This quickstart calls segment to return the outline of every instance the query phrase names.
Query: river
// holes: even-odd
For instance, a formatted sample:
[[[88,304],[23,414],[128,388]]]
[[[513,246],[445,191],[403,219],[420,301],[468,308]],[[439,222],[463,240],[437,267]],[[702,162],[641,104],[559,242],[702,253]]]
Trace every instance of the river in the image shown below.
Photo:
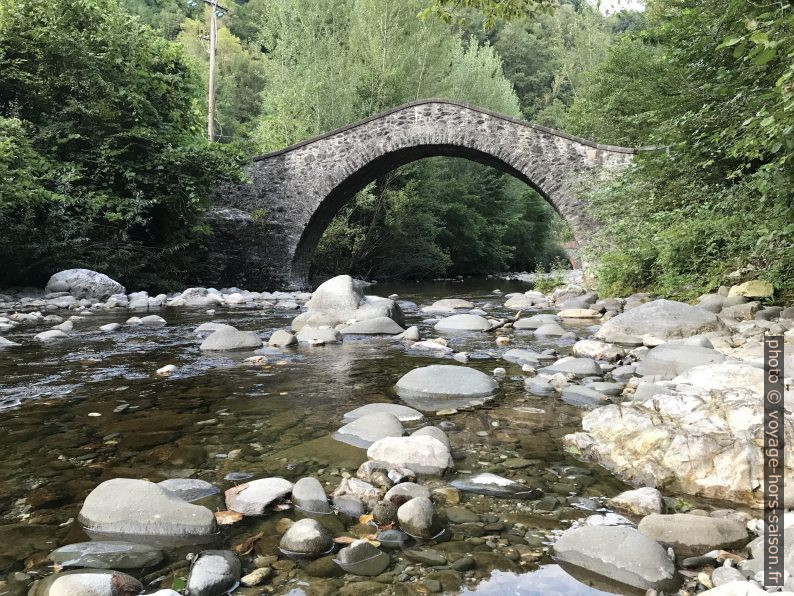
[[[203,310],[160,309],[168,324],[161,328],[123,326],[116,334],[99,333],[98,326],[110,322],[124,323],[131,313],[125,309],[95,314],[75,324],[78,335],[43,347],[30,344],[3,352],[0,358],[0,453],[0,509],[0,570],[25,571],[31,579],[53,572],[46,555],[57,546],[87,540],[75,518],[86,495],[102,481],[118,477],[143,478],[155,481],[177,477],[203,478],[225,490],[235,484],[223,478],[232,472],[297,479],[312,474],[331,492],[346,471],[354,475],[366,452],[331,438],[345,412],[371,402],[400,402],[392,387],[400,376],[415,367],[449,361],[409,349],[400,340],[348,336],[342,344],[311,347],[302,345],[269,354],[266,366],[243,364],[250,353],[202,354],[194,328],[206,321],[224,322],[268,337],[273,330],[287,327],[297,311],[240,308],[207,313]],[[459,505],[479,515],[479,522],[452,528],[460,548],[499,553],[495,571],[478,567],[465,573],[461,592],[484,594],[602,594],[587,578],[576,579],[555,564],[547,550],[554,533],[590,516],[604,516],[603,500],[628,488],[599,467],[580,462],[561,449],[560,437],[580,429],[582,410],[554,398],[534,397],[525,391],[520,367],[498,358],[509,347],[552,348],[565,355],[573,340],[537,340],[530,332],[515,332],[511,346],[498,347],[491,333],[445,335],[456,351],[466,350],[472,357],[468,365],[490,374],[496,366],[508,370],[498,398],[485,406],[443,417],[429,416],[432,423],[446,420],[452,446],[457,452],[456,473],[489,471],[525,481],[552,496],[551,505],[464,494]],[[367,290],[382,296],[398,294],[406,313],[406,325],[419,325],[424,338],[439,335],[417,307],[445,297],[467,298],[497,316],[513,316],[494,289],[505,293],[530,289],[524,282],[473,278],[464,282],[381,284]],[[270,593],[317,594],[340,580],[309,577],[292,561],[280,561],[267,588]],[[289,510],[264,519],[248,519],[222,530],[225,546],[237,544],[242,538],[264,532],[250,556],[276,554],[274,536],[278,518],[293,515]],[[432,571],[394,554],[390,571],[397,579],[421,585]],[[200,501],[214,510],[224,509],[221,494]],[[21,327],[5,336],[19,342],[33,331]],[[178,368],[170,377],[157,376],[154,371],[169,363]],[[178,568],[162,582],[169,587],[187,570]],[[6,584],[6,593],[24,593],[23,582]],[[189,548],[168,552],[171,561],[183,560]],[[262,594],[261,588],[241,588],[237,594]],[[587,336],[587,323],[569,327]],[[600,587],[627,594],[626,588]]]

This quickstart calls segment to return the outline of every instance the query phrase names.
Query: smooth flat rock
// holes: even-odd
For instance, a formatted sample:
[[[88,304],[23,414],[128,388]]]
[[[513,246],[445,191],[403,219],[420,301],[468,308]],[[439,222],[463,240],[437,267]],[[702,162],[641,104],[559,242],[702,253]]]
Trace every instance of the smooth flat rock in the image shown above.
[[[231,510],[236,511],[245,515],[256,516],[266,514],[269,506],[276,501],[289,495],[293,488],[293,484],[284,478],[276,477],[255,480],[232,488],[225,493],[227,507]]]
[[[118,478],[103,482],[88,495],[78,516],[78,520],[84,527],[87,534],[94,539],[126,539],[145,544],[186,544],[206,542],[215,538],[216,528],[214,515],[208,508],[190,504],[158,485],[144,480]]]
[[[635,307],[605,322],[595,334],[595,338],[608,342],[621,343],[621,338],[625,336],[641,338],[647,342],[659,343],[705,333],[724,330],[725,326],[714,313],[681,302],[659,299]]]
[[[342,335],[397,335],[402,333],[406,330],[389,317],[383,316],[356,322],[349,326],[345,327],[340,331]]]
[[[240,331],[230,326],[227,328],[223,328],[215,331],[208,336],[200,345],[200,350],[205,351],[219,351],[252,350],[262,346],[262,340],[255,332],[249,331]]]
[[[549,355],[536,352],[531,350],[518,348],[514,348],[506,351],[502,356],[502,359],[520,365],[528,365],[536,367],[552,363],[556,357]]]
[[[441,475],[448,469],[453,468],[453,460],[447,447],[435,437],[426,436],[394,437],[384,438],[372,444],[367,451],[367,455],[371,459],[408,468],[417,474],[430,475]]]
[[[719,363],[725,361],[725,356],[715,349],[680,343],[667,343],[652,348],[637,365],[636,371],[638,375],[647,376],[656,376],[666,379],[671,379],[684,372],[694,367],[713,363]]]
[[[554,545],[554,558],[560,562],[575,566],[613,581],[642,590],[673,591],[677,588],[679,583],[674,564],[663,547],[635,529],[624,526],[584,526],[565,531]]]
[[[444,318],[437,322],[434,327],[436,330],[444,332],[453,331],[488,331],[491,327],[491,323],[485,318],[481,316],[473,314],[456,314]]]
[[[12,341],[2,337],[0,337],[0,349],[4,348],[15,347],[21,345],[21,344]]]
[[[178,497],[188,502],[192,502],[220,492],[218,487],[210,483],[200,479],[178,478],[174,478],[159,482],[158,485],[164,488]]]
[[[577,377],[595,376],[599,377],[604,374],[598,363],[591,358],[563,357],[552,364],[540,370],[539,372],[551,374],[559,373],[568,374],[572,374]]]
[[[333,434],[334,438],[352,445],[363,448],[367,448],[374,442],[387,437],[401,437],[405,432],[399,420],[391,414],[384,412],[374,412],[360,417],[345,425]]]
[[[563,388],[561,392],[561,399],[568,404],[588,409],[592,409],[606,405],[610,402],[606,395],[586,386],[572,385]]]
[[[460,491],[498,497],[533,500],[539,498],[544,494],[540,490],[529,488],[512,480],[490,473],[481,473],[474,475],[464,476],[455,480],[449,484]]]
[[[397,393],[404,401],[422,411],[434,411],[445,408],[455,408],[464,406],[473,401],[491,397],[498,391],[498,385],[493,378],[475,369],[457,365],[432,365],[415,369],[402,376],[396,384]]]
[[[92,541],[71,544],[60,547],[50,553],[49,558],[52,562],[64,567],[76,567],[106,569],[137,569],[156,565],[164,558],[163,551],[158,548],[146,545],[122,541]]]
[[[400,404],[384,403],[372,403],[360,407],[345,413],[343,417],[344,421],[352,421],[370,414],[383,412],[393,415],[401,422],[418,422],[424,419],[424,415],[417,410]]]
[[[669,515],[652,514],[643,518],[638,525],[638,530],[658,542],[672,547],[678,556],[699,556],[716,549],[729,550],[743,547],[751,540],[744,524],[728,519],[678,513]]]

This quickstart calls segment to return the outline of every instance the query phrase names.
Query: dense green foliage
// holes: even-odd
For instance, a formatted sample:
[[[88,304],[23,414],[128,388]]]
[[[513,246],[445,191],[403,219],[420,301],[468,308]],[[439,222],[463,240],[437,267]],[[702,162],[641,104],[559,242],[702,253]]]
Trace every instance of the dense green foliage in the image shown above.
[[[206,4],[176,0],[80,0],[0,2],[0,246],[6,266],[0,270],[1,284],[39,283],[59,267],[84,266],[102,270],[134,287],[156,288],[212,277],[203,247],[211,231],[205,216],[208,195],[219,181],[241,175],[232,157],[276,149],[395,106],[428,96],[458,99],[607,143],[649,147],[629,171],[585,190],[600,228],[588,254],[604,294],[648,290],[687,298],[726,282],[756,275],[772,281],[781,295],[792,294],[794,153],[794,13],[789,0],[648,0],[646,12],[603,16],[586,0],[403,0],[229,0],[218,35],[217,120],[221,144],[211,145],[205,141],[207,89]],[[319,245],[315,270],[322,274],[346,272],[375,277],[420,277],[551,266],[565,227],[539,196],[505,174],[462,160],[435,158],[403,166],[359,192],[334,220]]]
[[[196,249],[208,231],[200,209],[210,189],[222,176],[236,176],[236,166],[225,154],[204,142],[200,114],[195,100],[199,83],[178,45],[165,40],[121,10],[113,0],[53,0],[46,2],[0,2],[0,135],[2,184],[0,188],[0,251],[5,256],[0,283],[39,283],[55,270],[68,266],[87,266],[151,288],[166,284],[195,266]]]
[[[794,11],[789,3],[705,0],[653,0],[648,7],[648,27],[639,34],[621,36],[604,61],[585,77],[590,81],[561,120],[569,130],[615,144],[664,146],[668,149],[640,154],[634,170],[592,193],[594,211],[603,224],[590,253],[599,264],[599,279],[605,292],[623,294],[641,288],[689,298],[723,283],[757,275],[772,282],[783,296],[794,290]]]

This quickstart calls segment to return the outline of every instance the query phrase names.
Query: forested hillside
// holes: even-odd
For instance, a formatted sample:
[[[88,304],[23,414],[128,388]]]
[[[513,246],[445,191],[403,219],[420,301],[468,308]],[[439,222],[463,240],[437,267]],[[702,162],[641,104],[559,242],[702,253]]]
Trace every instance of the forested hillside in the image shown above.
[[[633,170],[608,185],[586,190],[602,227],[589,253],[603,293],[651,290],[688,298],[734,277],[762,276],[789,293],[792,281],[792,95],[794,54],[791,5],[743,0],[650,0],[646,11],[604,16],[587,0],[523,3],[541,9],[526,15],[500,12],[499,4],[480,2],[461,12],[454,2],[419,0],[230,0],[219,22],[217,96],[218,144],[205,140],[207,99],[207,5],[173,0],[54,0],[38,4],[0,0],[0,203],[1,249],[9,265],[0,272],[3,284],[39,283],[59,267],[82,266],[102,270],[135,286],[166,288],[213,275],[203,250],[211,230],[205,217],[210,189],[223,180],[240,179],[246,156],[275,149],[409,101],[430,97],[453,98],[607,143],[658,148],[640,155]],[[344,272],[376,278],[417,277],[548,267],[561,256],[559,241],[568,239],[566,227],[538,195],[509,176],[467,161],[435,158],[404,166],[366,188],[336,217],[320,244],[314,266],[319,275]]]

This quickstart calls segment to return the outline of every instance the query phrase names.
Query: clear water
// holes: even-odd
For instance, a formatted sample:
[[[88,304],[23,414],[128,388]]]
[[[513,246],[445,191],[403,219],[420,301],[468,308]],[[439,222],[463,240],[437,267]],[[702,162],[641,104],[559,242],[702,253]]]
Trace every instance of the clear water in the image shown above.
[[[71,338],[48,346],[33,345],[30,338],[44,327],[21,326],[5,336],[26,345],[0,352],[0,570],[6,576],[25,569],[35,578],[52,572],[45,555],[55,547],[86,539],[75,519],[84,498],[99,482],[116,477],[160,479],[189,476],[211,481],[225,490],[234,484],[223,479],[229,472],[246,472],[258,477],[277,475],[293,480],[312,473],[331,489],[366,458],[365,451],[331,439],[345,412],[369,402],[399,401],[392,388],[398,378],[413,367],[450,361],[407,349],[400,341],[378,338],[346,338],[343,344],[320,347],[299,346],[271,354],[267,366],[244,365],[247,352],[219,355],[202,354],[193,329],[204,321],[220,321],[267,336],[275,329],[287,327],[295,312],[238,308],[207,315],[204,310],[162,309],[169,325],[159,329],[127,327],[111,335],[97,331],[101,324],[126,321],[131,312],[94,314],[77,323]],[[537,342],[529,332],[514,332],[510,346],[497,347],[492,334],[446,335],[456,351],[465,350],[474,356],[468,365],[490,373],[497,365],[508,369],[499,398],[485,407],[443,418],[457,425],[449,434],[453,447],[466,454],[456,465],[457,470],[490,471],[529,480],[564,501],[569,496],[563,466],[586,467],[590,480],[574,489],[578,495],[598,498],[611,496],[626,488],[601,469],[576,461],[560,449],[560,437],[579,428],[583,411],[551,398],[535,398],[524,391],[520,368],[499,359],[500,352],[516,347],[570,349],[571,342]],[[465,593],[502,594],[603,594],[564,572],[542,551],[535,562],[517,565],[518,571],[476,571],[464,584]],[[491,293],[497,287],[505,293],[529,289],[524,283],[498,280],[471,280],[461,283],[381,284],[368,291],[384,296],[394,293],[421,306],[446,297],[463,297],[497,316],[513,315],[501,308],[504,298]],[[532,511],[530,503],[466,495],[461,503],[477,512],[520,521],[548,542],[551,533],[589,514],[564,503],[551,512]],[[289,512],[263,520],[248,520],[223,530],[226,547],[264,530],[265,534],[250,556],[275,554],[275,521]],[[314,593],[330,580],[311,578],[285,560],[268,586],[272,593]],[[424,338],[438,336],[420,312],[408,309],[406,324],[419,324]],[[526,469],[505,470],[503,458],[524,457],[532,462]],[[171,377],[158,377],[154,371],[169,363],[179,368]],[[222,510],[221,497],[210,497],[204,504]],[[167,586],[186,571],[182,566],[162,583]],[[400,570],[412,564],[392,555]],[[172,562],[185,558],[182,551],[170,553]],[[238,593],[262,594],[258,587]],[[587,335],[586,324],[577,329]]]

